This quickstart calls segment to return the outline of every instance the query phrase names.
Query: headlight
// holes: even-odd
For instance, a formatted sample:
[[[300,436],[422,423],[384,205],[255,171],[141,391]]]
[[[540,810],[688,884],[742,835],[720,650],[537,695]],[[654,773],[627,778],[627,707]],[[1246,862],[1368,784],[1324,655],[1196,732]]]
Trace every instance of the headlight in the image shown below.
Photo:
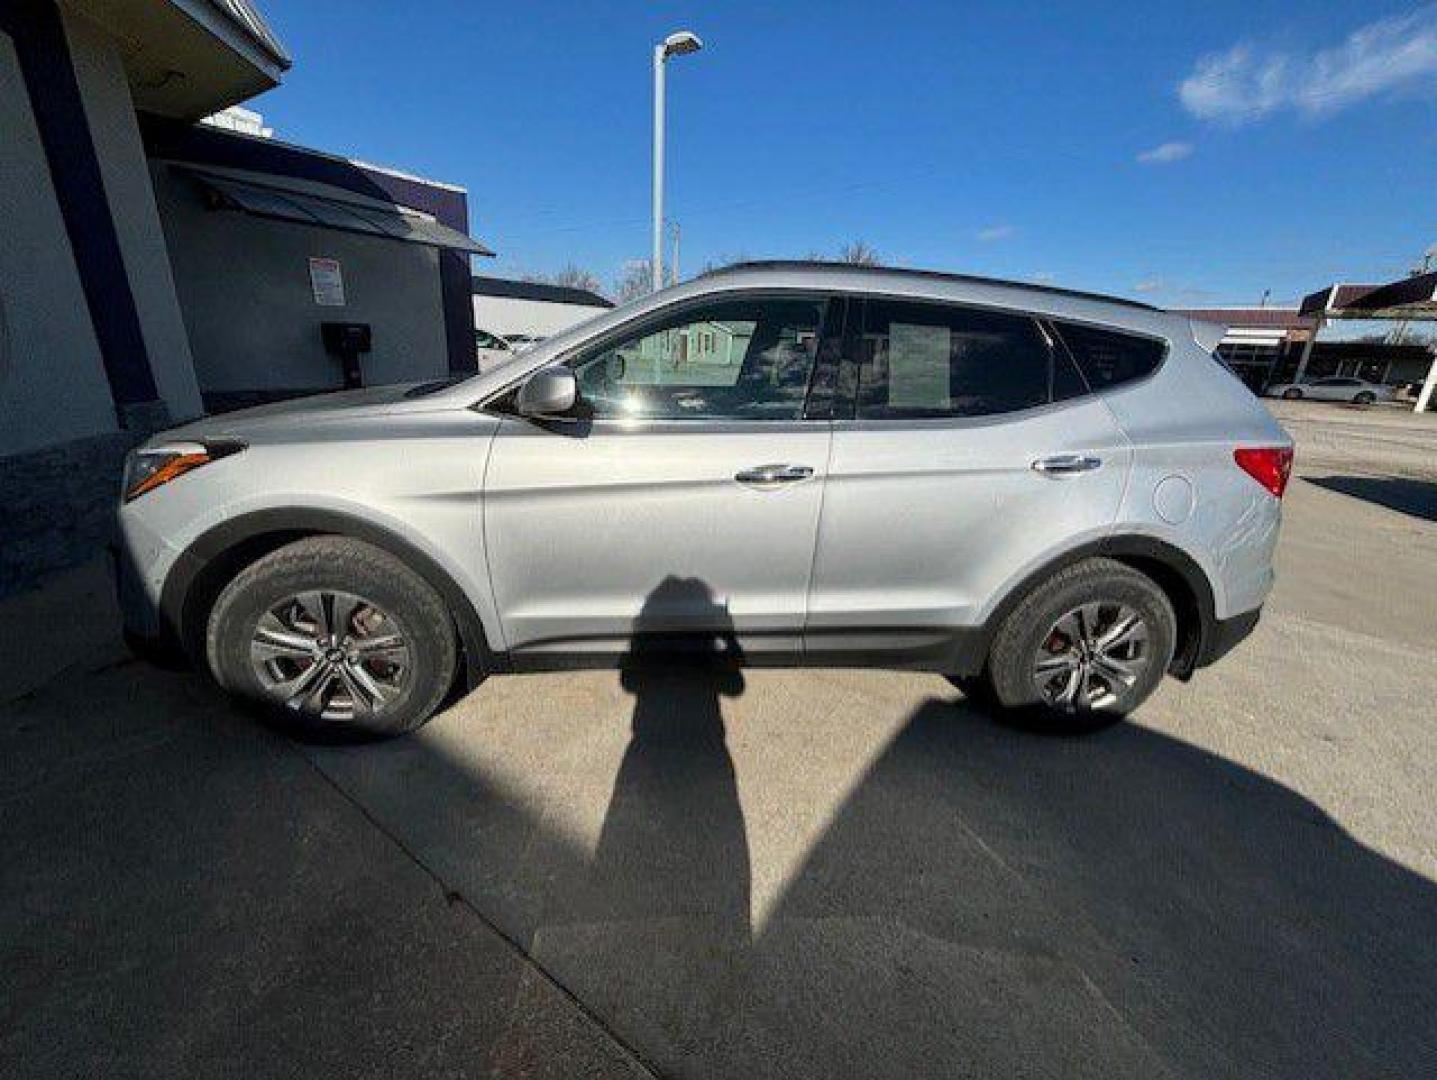
[[[243,449],[245,444],[234,441],[207,441],[203,442],[176,442],[138,449],[130,453],[126,459],[122,489],[124,502],[128,502],[160,487],[199,467]]]

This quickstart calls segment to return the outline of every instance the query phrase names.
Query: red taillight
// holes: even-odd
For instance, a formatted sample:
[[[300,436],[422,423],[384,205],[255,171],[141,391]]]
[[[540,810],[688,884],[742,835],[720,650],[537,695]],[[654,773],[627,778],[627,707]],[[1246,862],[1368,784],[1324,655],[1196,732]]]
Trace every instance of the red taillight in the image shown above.
[[[1274,496],[1281,499],[1287,485],[1293,462],[1293,450],[1289,447],[1263,447],[1259,448],[1236,448],[1233,454],[1236,464]]]

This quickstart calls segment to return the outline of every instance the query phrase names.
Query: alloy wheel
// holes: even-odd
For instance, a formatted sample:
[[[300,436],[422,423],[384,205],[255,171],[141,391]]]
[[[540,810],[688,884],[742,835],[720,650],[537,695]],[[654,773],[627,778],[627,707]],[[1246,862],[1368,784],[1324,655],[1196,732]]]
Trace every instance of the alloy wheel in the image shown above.
[[[319,590],[288,596],[261,614],[250,641],[250,662],[266,697],[294,712],[327,720],[350,720],[380,711],[405,691],[411,671],[408,639],[396,620],[369,599],[348,592]]]
[[[1033,659],[1031,678],[1045,705],[1069,713],[1108,709],[1117,704],[1144,676],[1151,661],[1150,631],[1141,615],[1128,604],[1109,602],[1091,602],[1070,610],[1055,622],[1040,643]]]

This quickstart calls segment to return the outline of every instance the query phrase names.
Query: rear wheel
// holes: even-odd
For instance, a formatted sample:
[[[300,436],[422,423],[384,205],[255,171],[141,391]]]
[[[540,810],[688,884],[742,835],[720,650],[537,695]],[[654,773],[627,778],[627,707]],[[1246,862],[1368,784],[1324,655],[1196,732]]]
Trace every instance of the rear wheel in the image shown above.
[[[1066,729],[1083,729],[1104,725],[1135,710],[1157,687],[1172,660],[1178,631],[1171,602],[1157,584],[1140,572],[1115,560],[1095,558],[1070,566],[1030,593],[1005,619],[995,636],[984,675],[989,695],[1001,708],[1023,712]]]
[[[315,537],[284,546],[246,568],[220,594],[209,617],[206,646],[210,669],[221,687],[262,707],[291,726],[312,731],[352,735],[389,736],[417,728],[438,708],[454,678],[457,652],[452,622],[443,602],[424,579],[389,553],[363,542],[343,537]]]
[[[1302,391],[1296,388],[1289,388],[1283,392],[1282,396],[1284,399],[1293,400],[1299,399],[1303,396]]]

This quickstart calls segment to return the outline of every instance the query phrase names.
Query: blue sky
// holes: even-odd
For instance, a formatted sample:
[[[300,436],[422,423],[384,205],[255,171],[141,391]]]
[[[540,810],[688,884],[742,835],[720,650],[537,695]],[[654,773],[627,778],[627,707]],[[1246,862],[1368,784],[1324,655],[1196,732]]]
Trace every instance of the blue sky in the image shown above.
[[[1173,306],[1294,298],[1332,280],[1386,279],[1404,273],[1437,238],[1437,5],[1245,1],[1241,3],[1041,5],[922,3],[399,3],[261,0],[261,7],[296,59],[282,86],[252,102],[281,138],[463,184],[470,192],[471,232],[501,253],[483,269],[503,274],[552,271],[571,261],[608,280],[649,250],[651,47],[669,31],[687,26],[705,38],[705,51],[672,62],[669,81],[669,214],[682,224],[684,269],[727,256],[804,256],[862,238],[891,263],[1040,280],[1131,295]]]

